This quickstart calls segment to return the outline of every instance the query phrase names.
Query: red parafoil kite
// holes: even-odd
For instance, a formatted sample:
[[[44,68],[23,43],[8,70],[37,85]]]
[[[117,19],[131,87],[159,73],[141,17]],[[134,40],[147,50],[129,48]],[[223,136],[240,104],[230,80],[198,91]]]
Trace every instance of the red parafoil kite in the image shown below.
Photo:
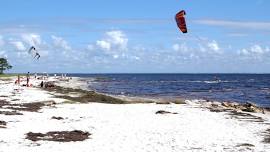
[[[183,33],[187,33],[187,30],[185,18],[186,12],[183,10],[182,10],[175,15],[175,19],[179,28]]]

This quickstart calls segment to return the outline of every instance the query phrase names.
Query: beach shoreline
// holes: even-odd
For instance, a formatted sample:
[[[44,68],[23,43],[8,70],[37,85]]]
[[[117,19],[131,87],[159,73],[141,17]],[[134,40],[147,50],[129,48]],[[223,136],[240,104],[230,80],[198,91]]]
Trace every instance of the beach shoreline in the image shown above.
[[[46,80],[55,84],[58,88],[53,87],[46,89],[42,89],[38,86],[42,80],[35,80],[31,78],[34,87],[24,87],[13,84],[16,78],[14,77],[9,80],[0,80],[0,132],[3,136],[0,137],[0,151],[45,151],[70,151],[71,146],[83,151],[147,151],[191,151],[195,150],[200,151],[237,151],[241,150],[248,151],[268,151],[270,147],[268,139],[270,135],[267,131],[270,127],[269,112],[267,111],[248,112],[235,105],[226,105],[216,102],[193,101],[187,100],[183,103],[182,100],[177,104],[173,102],[150,101],[143,99],[112,96],[95,92],[87,89],[84,81],[74,77],[68,81],[62,81],[52,77]],[[57,136],[53,136],[51,140],[38,137],[39,141],[32,141],[27,138],[28,133],[55,133],[52,131],[70,131],[71,133],[84,133],[84,140],[65,144],[65,142],[53,141]],[[71,130],[78,130],[74,132]]]

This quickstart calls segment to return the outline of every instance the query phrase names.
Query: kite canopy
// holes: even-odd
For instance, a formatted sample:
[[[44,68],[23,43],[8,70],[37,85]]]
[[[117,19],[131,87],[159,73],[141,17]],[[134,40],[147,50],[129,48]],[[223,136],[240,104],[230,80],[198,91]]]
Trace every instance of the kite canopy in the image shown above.
[[[183,10],[182,10],[175,15],[175,19],[179,28],[183,33],[187,33],[187,30],[185,18],[186,12]]]
[[[35,58],[38,60],[40,58],[40,54],[39,54],[34,46],[31,46],[29,50],[28,49],[28,53],[34,55],[34,59]]]
[[[34,46],[33,47],[32,45],[28,51],[29,54],[31,54],[33,50],[35,51],[36,50]]]

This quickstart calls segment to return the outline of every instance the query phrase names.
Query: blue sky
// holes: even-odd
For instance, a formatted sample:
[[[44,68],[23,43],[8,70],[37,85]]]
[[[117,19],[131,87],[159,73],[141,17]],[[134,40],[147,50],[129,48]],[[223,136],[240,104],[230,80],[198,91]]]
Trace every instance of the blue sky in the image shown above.
[[[9,0],[0,2],[0,57],[6,57],[14,68],[8,72],[43,72],[108,73],[243,73],[270,73],[270,1],[266,0],[195,0],[188,0],[184,1],[178,0],[138,0],[134,1],[126,0],[54,0]],[[180,33],[174,21],[174,15],[183,8],[187,13],[188,34]],[[34,44],[41,56],[40,60],[35,60],[27,51]]]

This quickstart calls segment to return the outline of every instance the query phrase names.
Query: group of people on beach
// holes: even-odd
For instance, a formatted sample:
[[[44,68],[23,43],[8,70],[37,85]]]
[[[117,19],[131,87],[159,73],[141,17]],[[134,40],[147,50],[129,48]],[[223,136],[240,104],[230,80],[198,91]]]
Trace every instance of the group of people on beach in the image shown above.
[[[34,79],[37,80],[42,80],[39,85],[39,86],[43,88],[43,87],[47,88],[48,87],[54,87],[54,84],[51,82],[47,82],[45,81],[49,79],[49,74],[44,75],[43,73],[41,76],[36,75],[38,74],[36,72],[34,75]],[[26,84],[22,84],[22,86],[28,87],[32,87],[33,85],[34,84],[30,83],[30,79],[31,77],[30,72],[27,72],[25,79],[26,77]],[[59,77],[58,78],[56,74],[54,74],[54,78],[57,79],[61,80],[62,81],[67,81],[71,79],[71,77],[67,77],[67,75],[65,74],[63,74]],[[21,85],[22,79],[25,77],[22,77],[19,73],[17,79],[14,84]]]
[[[26,84],[23,84],[23,86],[29,87],[33,85],[29,83],[30,81],[30,73],[29,71],[26,75]],[[17,81],[16,79],[15,84],[20,85],[21,81],[21,77],[18,73]]]

